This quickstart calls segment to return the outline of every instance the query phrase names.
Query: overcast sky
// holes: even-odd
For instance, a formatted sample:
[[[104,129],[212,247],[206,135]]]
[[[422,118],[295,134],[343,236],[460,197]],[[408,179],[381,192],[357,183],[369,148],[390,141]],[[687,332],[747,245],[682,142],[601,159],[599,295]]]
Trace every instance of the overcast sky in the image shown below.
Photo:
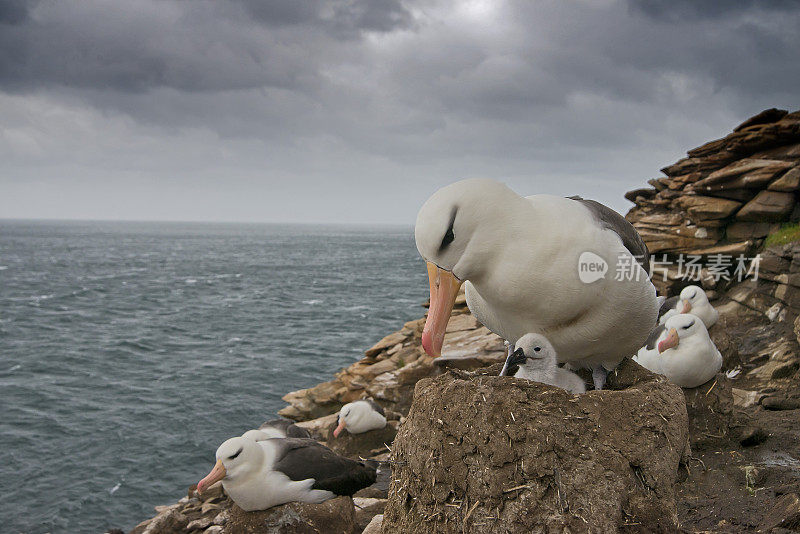
[[[438,187],[469,176],[502,180],[521,193],[581,194],[625,212],[630,205],[621,197],[697,145],[726,134],[739,122],[765,108],[800,109],[800,5],[793,1],[593,1],[279,0],[0,0],[0,217],[57,218],[390,223],[412,224],[420,205]]]

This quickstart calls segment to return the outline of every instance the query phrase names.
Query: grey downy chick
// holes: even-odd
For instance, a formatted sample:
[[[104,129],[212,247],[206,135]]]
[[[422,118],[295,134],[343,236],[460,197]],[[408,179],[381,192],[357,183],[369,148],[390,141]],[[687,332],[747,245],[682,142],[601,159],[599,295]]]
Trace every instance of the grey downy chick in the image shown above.
[[[584,381],[576,374],[566,369],[558,367],[556,351],[544,335],[529,333],[522,337],[516,342],[515,349],[508,357],[500,375],[505,376],[511,375],[517,378],[522,378],[562,388],[574,394],[585,393],[586,389]]]

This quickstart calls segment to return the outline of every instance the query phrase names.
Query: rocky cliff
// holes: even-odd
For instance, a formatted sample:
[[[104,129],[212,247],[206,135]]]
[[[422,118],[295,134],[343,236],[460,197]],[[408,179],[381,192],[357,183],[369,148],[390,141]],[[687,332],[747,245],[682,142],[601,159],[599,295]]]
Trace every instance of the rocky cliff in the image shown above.
[[[338,499],[323,510],[311,505],[285,505],[258,517],[243,515],[218,488],[200,498],[193,489],[178,504],[160,508],[160,514],[136,527],[133,533],[186,532],[321,532],[306,525],[331,524],[332,513],[347,532],[379,532],[383,517],[387,532],[401,532],[410,525],[420,531],[459,532],[599,531],[644,532],[738,532],[743,531],[786,532],[800,527],[800,317],[800,242],[766,247],[767,237],[800,216],[796,195],[800,178],[800,114],[768,109],[737,127],[730,135],[688,152],[690,156],[663,170],[665,176],[625,195],[636,204],[627,215],[645,239],[657,263],[654,283],[669,296],[695,280],[685,280],[687,256],[698,256],[700,281],[709,291],[721,318],[710,332],[725,358],[722,374],[696,389],[682,390],[650,377],[629,380],[616,376],[618,391],[593,394],[562,408],[567,394],[545,386],[521,387],[515,380],[487,377],[504,358],[502,341],[473,318],[460,295],[449,324],[441,359],[430,359],[419,344],[424,318],[407,323],[366,351],[364,357],[322,384],[286,394],[287,406],[279,414],[297,420],[321,440],[328,440],[336,412],[343,404],[369,395],[385,407],[392,428],[378,434],[329,442],[343,454],[376,458],[385,462],[380,483],[358,494],[355,509],[348,499]],[[720,256],[761,256],[757,276],[736,276],[736,262],[718,268]],[[629,408],[611,419],[601,405],[612,396]],[[469,413],[471,422],[484,407],[483,419],[497,422],[471,432],[462,415]],[[474,480],[477,472],[494,465],[507,476]],[[506,388],[502,400],[485,399],[489,386]],[[578,437],[596,433],[603,428],[599,449]],[[518,416],[541,425],[541,433],[530,425],[516,425]],[[515,415],[504,403],[513,400],[525,406]],[[444,397],[458,390],[463,407]],[[538,437],[546,441],[535,449],[525,449]],[[591,484],[595,475],[602,477],[602,491]],[[555,412],[568,416],[561,425],[554,417]]]
[[[777,231],[784,223],[797,221],[800,215],[797,205],[797,193],[800,182],[800,111],[789,113],[783,110],[769,109],[745,121],[724,138],[712,141],[689,151],[688,156],[660,171],[666,176],[649,180],[650,187],[632,190],[624,196],[635,204],[626,217],[637,229],[657,262],[663,262],[653,280],[663,292],[671,293],[683,284],[678,261],[679,256],[698,255],[705,259],[720,254],[734,260],[740,255],[750,256],[762,247],[767,236]],[[699,276],[706,288],[714,289],[716,280],[706,267]]]

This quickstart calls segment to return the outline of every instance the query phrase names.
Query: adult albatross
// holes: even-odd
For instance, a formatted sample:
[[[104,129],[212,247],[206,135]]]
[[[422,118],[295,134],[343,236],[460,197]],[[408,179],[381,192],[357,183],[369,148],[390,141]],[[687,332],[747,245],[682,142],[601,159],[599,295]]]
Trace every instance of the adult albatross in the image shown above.
[[[220,479],[227,494],[245,511],[261,510],[293,501],[319,503],[339,495],[350,495],[374,483],[376,479],[376,469],[371,463],[355,461],[338,455],[326,447],[311,439],[295,438],[275,438],[257,441],[243,437],[236,437],[223,442],[216,452],[216,464],[209,474],[198,483],[197,491],[201,493]]]
[[[429,311],[422,337],[423,348],[434,358],[440,355],[446,328],[459,287],[464,283],[468,306],[477,319],[491,330],[510,342],[510,351],[520,337],[529,332],[539,332],[550,341],[562,362],[592,369],[596,389],[602,389],[608,371],[643,345],[656,322],[659,308],[655,289],[648,277],[649,257],[647,248],[634,228],[619,214],[595,201],[546,195],[522,197],[500,182],[483,179],[471,179],[454,183],[439,190],[428,199],[418,214],[415,229],[416,246],[427,263],[431,295]]]

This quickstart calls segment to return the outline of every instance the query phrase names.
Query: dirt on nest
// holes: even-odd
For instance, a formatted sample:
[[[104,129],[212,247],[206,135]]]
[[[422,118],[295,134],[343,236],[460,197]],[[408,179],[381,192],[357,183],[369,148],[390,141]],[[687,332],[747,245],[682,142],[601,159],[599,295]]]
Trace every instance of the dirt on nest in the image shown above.
[[[680,461],[689,456],[687,413],[682,390],[627,360],[610,377],[609,390],[574,396],[560,389],[524,380],[455,371],[418,382],[411,410],[393,445],[393,479],[383,525],[384,534],[417,532],[454,533],[604,532],[627,531],[675,532],[678,524],[674,489]]]

